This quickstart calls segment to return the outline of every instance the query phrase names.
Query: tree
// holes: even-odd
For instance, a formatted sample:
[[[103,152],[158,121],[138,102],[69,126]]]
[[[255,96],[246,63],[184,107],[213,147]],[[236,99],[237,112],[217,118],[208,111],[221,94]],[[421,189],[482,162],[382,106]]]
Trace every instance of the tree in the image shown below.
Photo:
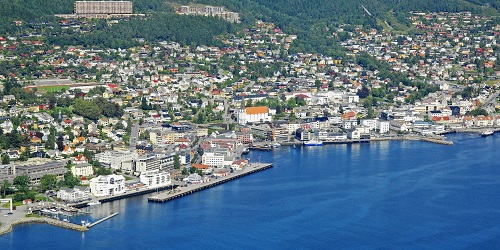
[[[24,191],[28,190],[29,182],[29,177],[26,175],[19,175],[14,178],[13,183],[16,187],[19,190]]]
[[[43,175],[40,181],[40,183],[41,191],[44,192],[51,189],[55,187],[57,183],[57,176],[52,174],[45,174],[47,175]]]
[[[9,164],[10,162],[10,158],[7,154],[3,153],[5,154],[2,154],[2,159],[1,157],[2,161],[2,164]]]
[[[370,89],[369,91],[368,87],[364,86],[359,90],[358,90],[357,94],[359,97],[360,98],[365,98],[369,96],[370,94]]]
[[[174,160],[174,169],[180,169],[181,164],[180,159],[180,158],[177,154],[173,156]]]
[[[7,191],[10,190],[10,184],[7,180],[3,180],[1,187],[2,193],[2,198],[5,198],[7,194]]]
[[[63,151],[65,146],[63,140],[64,140],[62,136],[59,136],[56,143],[57,144],[57,148],[59,151]]]
[[[67,171],[64,175],[64,184],[69,187],[71,188],[79,184],[79,179],[73,175],[71,171]]]
[[[76,98],[73,107],[73,112],[86,118],[93,120],[97,120],[101,114],[101,110],[99,106],[94,102],[89,100],[85,100],[80,98]]]

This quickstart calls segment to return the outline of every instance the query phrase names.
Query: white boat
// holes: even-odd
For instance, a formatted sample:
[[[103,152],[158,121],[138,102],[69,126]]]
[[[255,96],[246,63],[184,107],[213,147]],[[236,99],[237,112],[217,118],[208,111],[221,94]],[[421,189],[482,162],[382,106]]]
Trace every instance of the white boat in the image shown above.
[[[92,206],[101,204],[101,202],[97,201],[92,201],[86,204],[89,206]]]
[[[306,146],[322,146],[323,144],[323,142],[322,141],[310,140],[308,141],[307,141],[303,143],[305,147]]]
[[[490,130],[486,130],[488,131],[483,131],[481,134],[482,137],[487,137],[485,136],[493,135],[494,132]]]

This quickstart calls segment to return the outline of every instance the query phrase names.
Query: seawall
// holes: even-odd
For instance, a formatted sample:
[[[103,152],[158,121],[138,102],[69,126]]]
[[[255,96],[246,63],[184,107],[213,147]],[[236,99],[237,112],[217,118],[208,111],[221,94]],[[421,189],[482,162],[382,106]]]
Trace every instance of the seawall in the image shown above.
[[[192,184],[185,188],[181,191],[172,193],[161,193],[155,196],[148,197],[148,201],[153,202],[161,202],[159,203],[165,202],[185,196],[190,194],[210,188],[224,183],[230,181],[237,179],[241,177],[255,173],[273,167],[273,164],[264,163],[259,164],[255,164],[254,166],[250,166],[246,167],[243,171],[219,178],[215,180],[208,182],[200,184]]]
[[[2,235],[12,231],[13,226],[21,224],[32,223],[44,223],[60,227],[78,231],[83,232],[87,231],[88,229],[89,228],[83,226],[72,223],[62,221],[50,218],[41,217],[41,218],[36,217],[32,217],[30,218],[20,218],[7,222],[4,223],[0,228],[0,235]]]

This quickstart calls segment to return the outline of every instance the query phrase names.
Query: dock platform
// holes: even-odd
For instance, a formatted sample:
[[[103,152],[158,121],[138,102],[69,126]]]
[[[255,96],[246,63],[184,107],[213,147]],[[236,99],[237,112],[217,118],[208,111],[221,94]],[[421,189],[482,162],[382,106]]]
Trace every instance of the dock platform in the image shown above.
[[[208,182],[199,184],[191,184],[187,187],[182,187],[182,190],[178,192],[167,192],[161,193],[155,196],[148,197],[148,201],[153,202],[158,202],[162,203],[188,195],[202,190],[210,188],[229,181],[251,174],[273,167],[273,165],[268,163],[262,163],[258,164],[252,163],[252,165],[246,167],[243,170],[234,172],[227,176],[219,177],[218,179],[212,180]]]
[[[120,213],[116,212],[103,218],[95,222],[88,225],[86,226],[89,228],[90,228],[98,224],[115,216],[119,214]]]

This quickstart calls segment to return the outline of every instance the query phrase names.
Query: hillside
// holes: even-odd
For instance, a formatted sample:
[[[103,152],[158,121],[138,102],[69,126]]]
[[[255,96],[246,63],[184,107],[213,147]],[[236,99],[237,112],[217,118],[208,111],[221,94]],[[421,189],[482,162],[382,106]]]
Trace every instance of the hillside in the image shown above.
[[[339,24],[346,23],[379,29],[389,27],[399,30],[405,31],[409,25],[406,17],[412,11],[422,11],[437,12],[442,11],[453,12],[468,11],[493,16],[498,15],[500,0],[368,0],[224,0],[133,0],[135,13],[149,13],[153,12],[164,21],[180,24],[186,20],[173,14],[172,4],[202,4],[224,6],[230,10],[241,13],[242,24],[246,26],[257,19],[272,22],[289,34],[297,34],[299,39],[294,43],[291,52],[307,51],[333,55],[341,55],[338,41],[331,37],[332,31],[337,28]],[[12,20],[54,20],[53,14],[60,13],[72,13],[74,0],[0,0],[0,34],[15,31],[16,27],[12,24]],[[140,32],[150,32],[162,33],[161,27],[167,27],[165,24],[153,29],[134,29],[133,36],[122,35],[123,39],[129,39],[135,37],[152,37],[146,34]],[[187,35],[191,38],[183,39],[185,43],[208,41],[214,42],[210,38],[192,39],[198,34],[205,36],[216,35],[221,33],[204,32],[200,30]],[[182,29],[171,27],[163,33],[173,40],[177,37],[187,37],[182,34]],[[154,25],[159,23],[152,20],[146,21],[128,22],[135,27]],[[222,23],[218,23],[215,31],[227,32],[235,27],[227,27]],[[115,29],[126,30],[126,23],[104,31],[114,33]],[[205,22],[197,18],[189,17],[194,21],[192,26],[196,29],[196,22]],[[158,35],[155,40],[164,38]],[[201,25],[204,30],[208,27]],[[366,12],[361,6],[366,7]]]

